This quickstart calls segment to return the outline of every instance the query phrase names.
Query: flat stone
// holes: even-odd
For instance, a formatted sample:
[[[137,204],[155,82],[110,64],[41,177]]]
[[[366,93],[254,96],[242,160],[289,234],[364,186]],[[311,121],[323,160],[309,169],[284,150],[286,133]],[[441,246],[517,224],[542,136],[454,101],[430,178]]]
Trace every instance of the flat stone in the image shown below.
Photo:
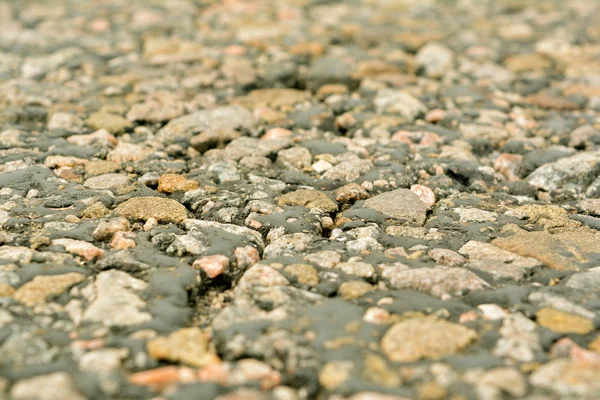
[[[110,173],[96,176],[89,178],[83,183],[84,187],[92,189],[115,189],[126,185],[130,183],[130,180],[128,176],[123,174]]]
[[[400,362],[414,362],[423,359],[434,360],[460,352],[479,336],[475,331],[464,326],[433,317],[413,318],[394,324],[386,333],[381,341],[381,349],[391,361]]]
[[[547,57],[537,54],[517,54],[512,56],[507,57],[504,61],[505,66],[512,71],[517,73],[534,70],[543,70],[548,68],[552,66],[551,61]]]
[[[597,267],[592,270],[576,273],[570,276],[567,281],[566,286],[570,288],[575,289],[582,291],[592,292],[596,292],[600,290],[600,271]]]
[[[476,269],[487,273],[498,279],[503,279],[505,278],[519,281],[524,278],[527,272],[526,269],[515,264],[508,263],[507,264],[500,261],[490,260],[477,260],[473,261],[470,261],[463,266],[469,268]]]
[[[122,326],[137,325],[148,321],[152,319],[152,315],[145,311],[141,311],[142,308],[146,307],[146,303],[135,293],[146,289],[148,284],[141,280],[132,277],[124,272],[116,270],[110,270],[99,273],[93,284],[88,286],[81,291],[90,303],[83,313],[83,320],[99,322],[107,326]]]
[[[189,138],[194,135],[206,130],[211,130],[218,131],[223,130],[248,129],[252,128],[255,122],[251,113],[243,107],[235,105],[222,107],[209,110],[202,110],[172,120],[156,134],[159,140],[171,142],[178,138]]]
[[[346,300],[356,299],[361,297],[370,292],[375,290],[374,286],[364,281],[347,281],[342,283],[338,289],[339,296]]]
[[[553,269],[561,271],[578,270],[594,260],[595,254],[600,253],[600,239],[595,231],[585,227],[562,230],[553,234],[545,231],[535,231],[531,232],[521,231],[510,237],[498,238],[492,241],[492,244],[506,250],[520,255],[524,257],[532,257]]]
[[[522,219],[527,219],[532,223],[537,223],[548,229],[560,227],[579,227],[582,223],[569,218],[569,213],[562,207],[554,205],[547,205],[527,204],[508,211],[504,214]]]
[[[14,298],[18,301],[28,306],[32,306],[44,303],[50,298],[61,294],[66,290],[77,283],[81,282],[85,279],[85,275],[75,272],[57,275],[45,275],[37,276],[19,288],[14,294]]]
[[[282,256],[294,256],[301,252],[306,251],[310,244],[318,238],[314,235],[303,233],[295,233],[293,234],[287,234],[269,244],[265,249],[263,255],[263,259]]]
[[[108,174],[119,170],[120,164],[116,162],[103,160],[97,160],[93,161],[90,161],[85,164],[85,170],[88,175],[91,176],[106,174]]]
[[[585,186],[589,184],[597,177],[600,172],[600,152],[582,152],[569,157],[562,158],[556,161],[541,166],[532,172],[527,178],[527,182],[534,186],[549,192],[561,188],[567,184]]]
[[[158,186],[157,190],[162,193],[173,193],[177,191],[182,191],[184,192],[197,189],[200,185],[197,181],[188,179],[181,175],[175,174],[164,174],[159,178],[158,182]]]
[[[343,161],[329,169],[323,174],[322,178],[345,182],[351,182],[359,178],[363,174],[369,171],[373,167],[372,162],[368,160],[356,159],[357,160]]]
[[[489,287],[489,284],[470,271],[460,268],[440,267],[430,268],[402,269],[392,269],[386,270],[383,274],[383,278],[388,279],[392,287],[396,289],[404,289],[408,288],[421,291],[443,299],[448,299],[452,297],[459,296],[468,292],[479,290]]]
[[[267,89],[260,89],[251,91],[247,96],[239,97],[235,99],[235,102],[247,108],[254,109],[254,108],[270,106],[273,107],[290,106],[303,101],[310,97],[309,93],[297,89],[279,88],[271,88]]]
[[[66,372],[55,372],[50,374],[37,376],[20,380],[12,386],[10,393],[11,399],[18,400],[53,400],[57,399],[68,400],[84,400],[87,398],[79,393],[76,389],[73,381],[71,375]]]
[[[565,97],[555,96],[543,93],[538,93],[527,97],[526,100],[529,104],[545,109],[560,110],[576,110],[582,107],[578,103],[569,99]]]
[[[386,192],[366,200],[363,207],[373,209],[391,218],[397,219],[412,225],[422,226],[426,219],[427,212],[429,208],[415,193],[407,189],[398,189],[388,192]]]
[[[290,264],[285,267],[284,271],[290,275],[294,277],[297,282],[304,285],[314,286],[318,284],[320,279],[317,271],[312,265],[308,264]]]
[[[597,376],[600,376],[600,362],[592,362],[581,360],[557,359],[544,364],[531,375],[530,382],[533,386],[552,390],[567,398],[594,398],[600,391],[600,381]]]
[[[174,200],[165,198],[151,196],[149,197],[135,197],[128,200],[118,206],[113,212],[116,215],[132,220],[139,220],[144,221],[153,218],[160,222],[172,222],[177,223],[181,222],[187,218],[188,212],[183,205]]]
[[[52,242],[53,245],[63,246],[67,252],[78,255],[85,259],[85,260],[90,261],[96,258],[100,258],[104,255],[104,251],[91,243],[84,241],[65,238],[60,239],[54,239]]]
[[[458,214],[461,222],[472,222],[476,223],[495,222],[497,219],[498,214],[494,212],[491,212],[474,208],[455,208],[451,210]]]
[[[428,254],[438,264],[449,267],[453,267],[462,265],[466,262],[465,258],[456,252],[452,250],[440,248],[436,248],[429,251]]]
[[[147,344],[147,351],[151,357],[160,360],[166,360],[172,362],[180,362],[191,366],[200,368],[209,365],[220,362],[218,356],[209,350],[207,338],[198,327],[184,328],[171,333],[168,337],[160,337],[150,340]]]
[[[377,94],[373,102],[378,113],[384,113],[399,114],[403,117],[412,122],[418,115],[426,112],[427,110],[425,106],[417,99],[408,93],[400,90],[388,89],[381,89]]]
[[[290,205],[299,205],[310,209],[315,208],[319,209],[325,212],[332,212],[337,211],[338,207],[337,203],[328,197],[325,193],[316,190],[300,189],[293,192],[291,192],[277,198],[278,204],[279,206]]]
[[[489,243],[485,243],[472,240],[461,247],[458,252],[461,254],[468,256],[470,261],[487,261],[498,262],[522,268],[534,268],[542,265],[542,263],[535,258],[525,257],[516,254]]]
[[[529,294],[528,299],[530,303],[535,304],[541,307],[546,307],[569,314],[574,314],[585,318],[591,320],[595,319],[595,313],[589,310],[573,301],[568,300],[567,298],[550,292],[542,291],[537,291]]]
[[[538,324],[558,333],[574,333],[584,335],[594,330],[594,324],[592,320],[576,315],[549,308],[543,308],[538,310],[536,314]]]
[[[128,120],[118,115],[102,111],[94,113],[86,120],[86,124],[93,129],[104,129],[111,133],[119,133],[131,128],[133,124]]]

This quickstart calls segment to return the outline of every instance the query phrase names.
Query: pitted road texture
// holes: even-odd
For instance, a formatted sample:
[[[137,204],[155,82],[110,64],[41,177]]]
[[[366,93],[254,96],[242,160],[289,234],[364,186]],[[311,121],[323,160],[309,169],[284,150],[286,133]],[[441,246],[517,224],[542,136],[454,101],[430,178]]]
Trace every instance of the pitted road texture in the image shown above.
[[[35,1],[0,1],[0,399],[28,400],[139,399],[170,400],[408,400],[599,399],[600,392],[600,2],[588,0],[345,0],[171,0]]]

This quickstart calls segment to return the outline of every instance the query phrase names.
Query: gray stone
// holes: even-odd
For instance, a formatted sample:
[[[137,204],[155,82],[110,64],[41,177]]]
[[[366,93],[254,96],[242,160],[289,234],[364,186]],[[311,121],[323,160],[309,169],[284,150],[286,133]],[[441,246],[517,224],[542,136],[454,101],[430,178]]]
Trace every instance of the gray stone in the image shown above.
[[[386,192],[366,200],[364,204],[364,207],[373,209],[391,218],[397,219],[412,225],[417,225],[422,226],[426,219],[426,215],[429,208],[426,204],[422,202],[418,196],[408,189],[398,189],[388,192]]]
[[[90,321],[99,322],[106,326],[122,326],[137,325],[148,321],[152,319],[152,314],[141,310],[146,304],[137,293],[147,288],[148,283],[132,277],[124,272],[116,270],[108,270],[100,273],[96,278],[93,284],[88,286],[81,291],[90,303],[83,315],[84,321]]]
[[[382,89],[377,94],[374,100],[374,104],[377,112],[382,113],[400,114],[403,117],[412,122],[418,115],[427,111],[426,107],[416,98],[404,91],[391,89]]]
[[[239,128],[246,129],[251,129],[255,124],[254,118],[250,112],[244,108],[239,106],[226,106],[209,110],[203,110],[171,120],[168,124],[157,133],[157,139],[165,141],[172,142],[179,138],[189,138],[194,135],[206,130],[234,130]]]
[[[435,42],[428,43],[420,49],[415,58],[415,64],[418,70],[421,70],[426,76],[434,78],[441,78],[446,72],[452,68],[453,62],[453,52],[441,43]]]
[[[488,288],[489,284],[470,271],[460,268],[440,267],[430,268],[402,269],[395,268],[386,270],[383,274],[383,278],[388,279],[392,287],[396,289],[402,289],[409,288],[425,292],[437,297],[444,299],[462,295],[468,292]]]
[[[83,185],[88,188],[93,189],[115,189],[125,185],[129,184],[130,180],[128,176],[123,174],[111,173],[96,176],[89,178],[85,181]]]
[[[589,185],[597,176],[600,172],[600,152],[596,151],[592,152],[582,152],[569,157],[563,158],[557,161],[543,165],[531,173],[527,178],[528,183],[546,191],[552,191],[563,187],[568,184],[580,188]]]
[[[12,400],[53,400],[57,399],[66,400],[85,400],[86,397],[79,393],[76,389],[71,376],[66,372],[55,372],[51,374],[36,376],[18,381],[11,389],[10,393]]]

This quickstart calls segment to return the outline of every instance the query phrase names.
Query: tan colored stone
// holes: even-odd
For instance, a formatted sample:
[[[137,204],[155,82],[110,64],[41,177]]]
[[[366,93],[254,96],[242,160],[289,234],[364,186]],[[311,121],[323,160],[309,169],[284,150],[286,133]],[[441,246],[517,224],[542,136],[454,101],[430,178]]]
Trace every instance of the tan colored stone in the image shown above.
[[[552,205],[546,205],[526,204],[511,210],[507,211],[505,215],[513,216],[522,219],[527,219],[531,223],[537,223],[548,229],[560,227],[578,227],[582,224],[577,221],[570,219],[567,211],[560,206]]]
[[[44,165],[52,169],[64,167],[74,167],[78,165],[85,165],[88,161],[88,160],[75,157],[67,156],[53,155],[47,157],[44,161]]]
[[[355,365],[350,361],[331,361],[323,366],[319,374],[319,383],[328,390],[334,390],[348,380]]]
[[[355,201],[362,200],[366,199],[370,197],[367,191],[361,186],[356,183],[351,183],[338,188],[335,192],[337,202],[346,203],[350,203]]]
[[[234,102],[248,108],[254,108],[270,106],[273,107],[278,107],[292,105],[296,103],[301,102],[309,98],[309,93],[295,89],[283,88],[268,88],[266,89],[262,89],[254,90],[246,96],[236,98]]]
[[[113,162],[118,163],[122,163],[142,160],[150,153],[150,149],[140,145],[121,141],[113,150],[111,150],[107,156],[107,160]]]
[[[81,216],[83,218],[102,218],[110,214],[110,211],[106,208],[102,202],[98,201],[89,206],[82,211]]]
[[[576,315],[549,308],[541,308],[536,314],[538,324],[551,330],[558,333],[575,333],[584,335],[594,330],[594,324],[592,320]]]
[[[508,69],[516,73],[534,70],[541,70],[546,69],[551,67],[552,65],[551,61],[547,58],[541,55],[537,54],[519,54],[508,57],[504,62],[504,63]]]
[[[15,292],[15,288],[12,286],[6,283],[0,283],[0,297],[12,297]]]
[[[426,219],[426,215],[429,208],[415,193],[407,189],[398,189],[380,194],[365,201],[364,207],[373,209],[391,218],[400,220],[412,225],[422,226]]]
[[[600,353],[600,334],[599,334],[589,343],[588,348],[593,351]]]
[[[374,354],[370,353],[365,356],[364,361],[363,373],[362,374],[366,379],[378,385],[386,387],[395,387],[401,384],[402,380],[396,371],[388,366],[387,362],[382,358]]]
[[[594,394],[600,393],[600,362],[577,361],[561,358],[549,362],[543,365],[531,375],[530,381],[533,386],[550,389],[567,398],[595,398]]]
[[[93,129],[104,129],[111,133],[119,133],[131,128],[133,124],[128,120],[118,115],[102,111],[91,114],[89,118],[88,118],[85,123]]]
[[[152,358],[174,362],[180,362],[195,367],[201,367],[220,362],[218,356],[209,350],[209,344],[207,339],[200,329],[196,327],[184,328],[172,333],[167,337],[160,337],[150,340],[147,344],[147,351]]]
[[[181,191],[185,192],[191,190],[199,188],[199,183],[193,180],[190,180],[181,175],[175,174],[164,174],[159,178],[158,183],[158,191],[162,193],[173,193],[177,191]]]
[[[317,285],[319,282],[319,276],[317,271],[312,265],[308,264],[292,264],[285,267],[285,272],[295,277],[297,282],[301,284],[313,286]]]
[[[447,398],[447,392],[445,388],[441,385],[435,381],[431,381],[417,386],[418,400],[442,400]]]
[[[381,342],[382,351],[387,355],[390,360],[398,362],[412,362],[424,359],[434,360],[457,353],[468,346],[473,340],[477,339],[477,333],[472,330],[461,325],[432,317],[408,319],[393,325],[384,336]]]
[[[573,101],[565,97],[554,96],[549,94],[537,93],[537,94],[526,97],[526,102],[533,106],[537,106],[544,109],[563,110],[576,110],[580,108],[580,105]]]
[[[279,206],[288,205],[299,205],[309,208],[316,208],[326,212],[333,212],[338,209],[338,205],[325,194],[316,190],[304,189],[301,189],[291,192],[277,198],[278,204]]]
[[[492,244],[506,250],[520,255],[524,257],[533,257],[553,269],[561,271],[578,270],[587,263],[593,260],[594,253],[600,253],[600,238],[596,232],[586,227],[580,227],[575,229],[564,229],[553,234],[545,231],[535,231],[531,232],[521,231],[510,237],[498,238],[492,241]]]
[[[43,303],[50,297],[59,295],[72,286],[84,280],[86,276],[80,273],[73,272],[71,273],[56,275],[43,275],[37,276],[19,288],[14,294],[14,298],[20,302],[28,306],[32,306]]]
[[[188,213],[185,207],[181,204],[174,200],[159,197],[149,196],[147,197],[135,197],[128,200],[118,206],[113,212],[116,215],[124,217],[133,220],[137,220],[146,221],[150,218],[154,218],[160,222],[172,222],[179,223],[188,217]]]
[[[119,163],[109,161],[101,160],[95,161],[89,161],[85,166],[85,170],[88,175],[100,175],[104,174],[111,173],[118,171],[120,167]]]
[[[342,283],[338,289],[338,293],[343,299],[347,300],[359,298],[372,291],[376,289],[372,285],[364,281],[348,281],[343,283]]]

